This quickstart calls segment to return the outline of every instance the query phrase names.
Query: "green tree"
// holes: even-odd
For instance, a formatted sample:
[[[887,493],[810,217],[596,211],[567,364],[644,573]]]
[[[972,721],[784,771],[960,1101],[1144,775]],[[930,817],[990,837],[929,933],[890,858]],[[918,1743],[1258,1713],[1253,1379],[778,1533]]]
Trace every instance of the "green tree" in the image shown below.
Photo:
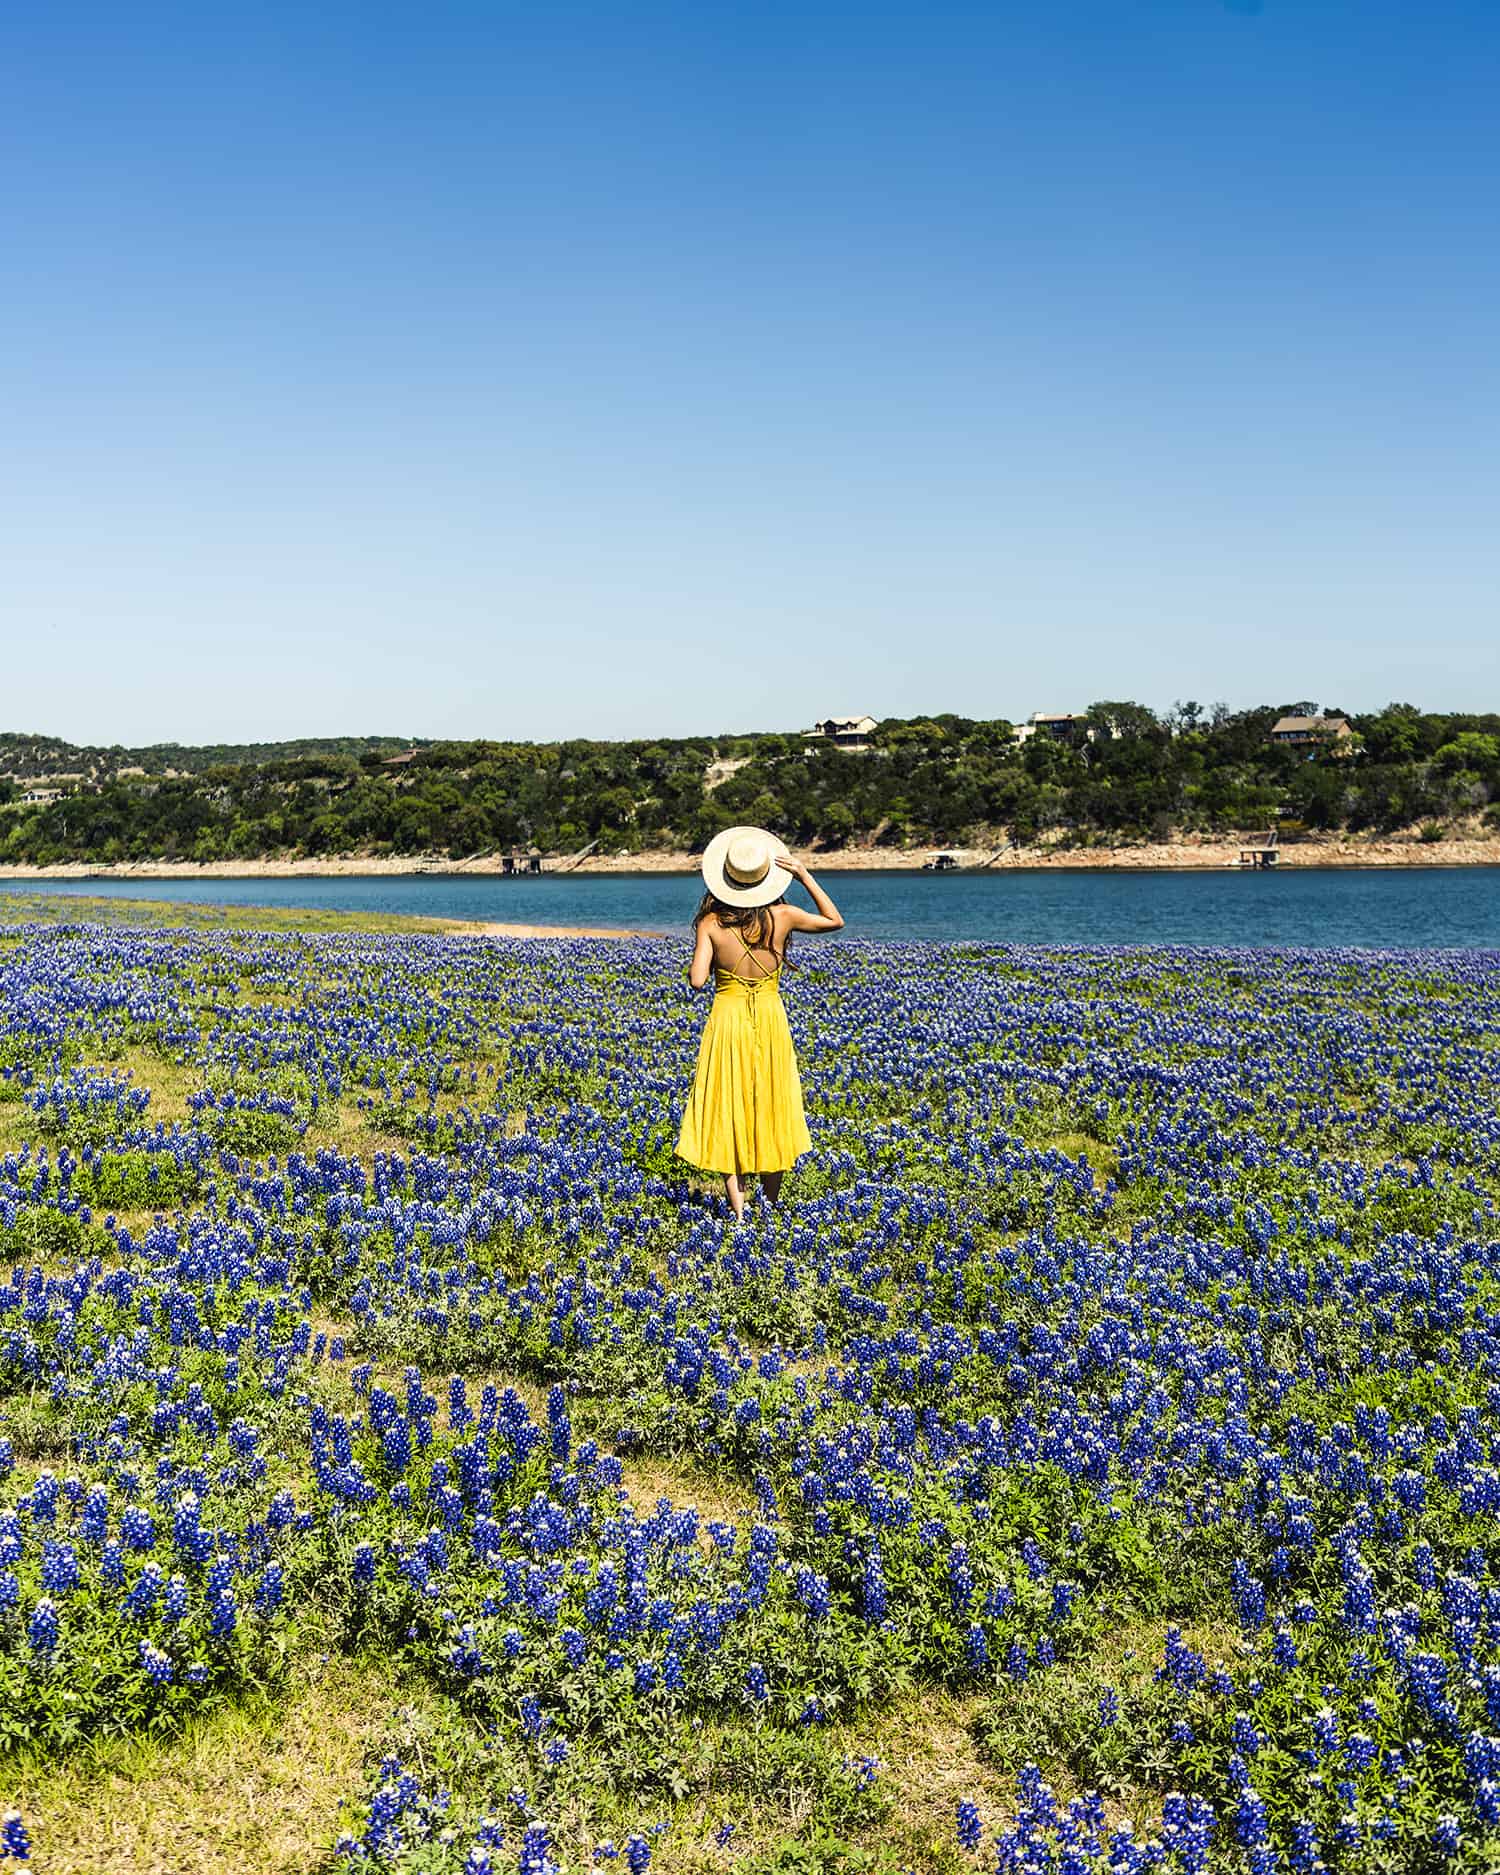
[[[1500,769],[1500,737],[1471,731],[1463,731],[1437,749],[1433,764],[1443,773],[1453,773],[1464,768],[1476,771],[1482,776],[1490,776]]]

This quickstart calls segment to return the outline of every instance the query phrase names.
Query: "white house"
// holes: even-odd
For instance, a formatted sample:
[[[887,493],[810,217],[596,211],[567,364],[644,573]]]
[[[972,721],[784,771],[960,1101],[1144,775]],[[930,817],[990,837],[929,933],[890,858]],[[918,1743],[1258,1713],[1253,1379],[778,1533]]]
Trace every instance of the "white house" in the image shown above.
[[[1081,713],[1034,711],[1026,723],[1017,726],[1013,732],[1014,739],[1023,745],[1039,733],[1058,741],[1069,743],[1093,739],[1093,732],[1086,715]]]
[[[864,750],[870,747],[873,734],[877,726],[875,719],[869,715],[832,716],[817,722],[804,739],[811,741],[830,743],[845,750]]]

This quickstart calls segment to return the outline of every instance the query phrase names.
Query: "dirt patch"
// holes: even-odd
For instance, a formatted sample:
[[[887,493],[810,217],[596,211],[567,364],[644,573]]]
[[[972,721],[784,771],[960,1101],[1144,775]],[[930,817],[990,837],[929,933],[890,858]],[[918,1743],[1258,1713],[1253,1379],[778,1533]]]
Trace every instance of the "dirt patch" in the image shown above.
[[[989,1823],[1009,1814],[1013,1794],[1010,1784],[981,1756],[974,1733],[975,1722],[985,1704],[984,1694],[956,1694],[937,1688],[923,1688],[865,1714],[838,1731],[849,1757],[871,1756],[879,1760],[878,1782],[896,1798],[889,1816],[872,1834],[874,1840],[889,1845],[903,1861],[926,1867],[953,1867],[956,1809],[960,1801],[975,1801]]]
[[[341,1801],[357,1792],[367,1751],[385,1728],[393,1695],[392,1683],[374,1666],[335,1659],[308,1672],[286,1703],[216,1713],[171,1743],[120,1742],[46,1769],[6,1776],[30,1831],[36,1875],[301,1875],[333,1846]]]
[[[744,1526],[756,1519],[758,1512],[755,1494],[729,1474],[706,1474],[685,1464],[655,1458],[621,1459],[625,1488],[637,1515],[648,1516],[653,1513],[659,1499],[665,1496],[677,1509],[696,1508],[702,1522],[717,1521]],[[703,1543],[709,1539],[700,1533]]]

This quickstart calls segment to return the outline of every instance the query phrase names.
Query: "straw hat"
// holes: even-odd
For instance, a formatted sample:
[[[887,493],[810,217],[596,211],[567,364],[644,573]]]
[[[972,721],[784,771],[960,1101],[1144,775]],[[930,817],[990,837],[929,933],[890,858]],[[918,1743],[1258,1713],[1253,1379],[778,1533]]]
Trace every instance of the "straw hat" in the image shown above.
[[[788,873],[774,864],[775,859],[788,853],[787,845],[773,834],[753,826],[736,826],[718,833],[707,846],[702,859],[702,874],[709,891],[724,904],[744,908],[765,907],[781,897],[791,881]]]

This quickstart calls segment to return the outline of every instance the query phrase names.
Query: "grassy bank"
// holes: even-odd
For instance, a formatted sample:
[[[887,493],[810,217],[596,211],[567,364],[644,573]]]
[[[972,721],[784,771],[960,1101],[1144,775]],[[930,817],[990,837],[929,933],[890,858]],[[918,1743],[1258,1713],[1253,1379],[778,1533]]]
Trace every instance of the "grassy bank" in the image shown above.
[[[198,903],[171,900],[33,892],[0,884],[0,925],[28,923],[74,924],[79,923],[200,930],[324,933],[359,932],[417,935],[472,934],[480,927],[452,920],[371,912],[347,912],[334,909]]]
[[[16,891],[0,886],[0,924],[101,924],[125,927],[211,931],[322,934],[355,933],[513,938],[536,940],[572,937],[610,939],[660,934],[607,927],[553,926],[530,923],[452,920],[414,915],[342,911],[327,908],[232,905]]]

